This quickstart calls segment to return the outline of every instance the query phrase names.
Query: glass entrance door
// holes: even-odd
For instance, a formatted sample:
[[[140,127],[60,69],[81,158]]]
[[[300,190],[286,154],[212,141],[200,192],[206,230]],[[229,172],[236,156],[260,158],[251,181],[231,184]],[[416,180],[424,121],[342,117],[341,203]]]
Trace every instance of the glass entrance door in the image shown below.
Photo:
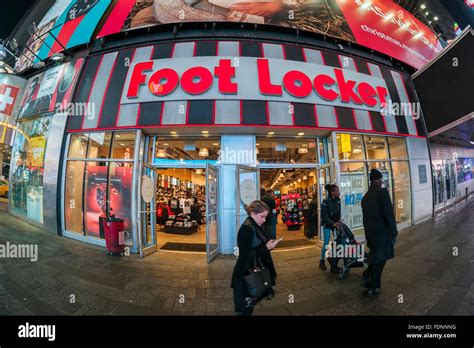
[[[321,204],[327,196],[327,191],[325,190],[325,186],[333,182],[331,173],[332,169],[330,164],[326,164],[316,169],[316,175],[318,179],[318,196],[317,194],[318,202],[318,214],[319,218],[318,223],[318,228],[320,239],[322,239],[323,233],[321,233]]]
[[[207,261],[210,262],[220,253],[218,219],[218,202],[219,184],[218,186],[219,178],[219,171],[217,167],[207,164],[206,167],[206,235],[206,247]]]
[[[138,222],[140,226],[139,231],[139,244],[140,256],[143,257],[157,250],[156,229],[156,196],[157,174],[156,169],[148,165],[143,165],[140,180],[139,189],[140,201]]]
[[[240,227],[247,217],[247,214],[244,208],[244,206],[249,204],[253,201],[259,199],[259,189],[258,191],[259,184],[258,175],[259,171],[257,168],[246,166],[241,165],[237,165],[236,172],[236,231],[238,231]]]

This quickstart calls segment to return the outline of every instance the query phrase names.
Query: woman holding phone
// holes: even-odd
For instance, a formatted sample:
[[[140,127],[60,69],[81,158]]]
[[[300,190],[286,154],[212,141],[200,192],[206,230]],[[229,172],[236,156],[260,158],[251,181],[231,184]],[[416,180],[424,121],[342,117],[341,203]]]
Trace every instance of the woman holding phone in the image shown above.
[[[246,284],[243,276],[247,275],[249,270],[253,265],[255,255],[261,264],[270,271],[271,279],[271,285],[275,286],[276,273],[270,251],[275,248],[280,240],[268,240],[265,233],[262,229],[262,227],[271,209],[263,201],[257,200],[245,207],[248,217],[241,226],[238,232],[237,241],[239,255],[233,273],[231,286],[234,290],[234,297],[235,312],[239,315],[252,315],[254,307],[262,298],[254,298],[248,295]]]

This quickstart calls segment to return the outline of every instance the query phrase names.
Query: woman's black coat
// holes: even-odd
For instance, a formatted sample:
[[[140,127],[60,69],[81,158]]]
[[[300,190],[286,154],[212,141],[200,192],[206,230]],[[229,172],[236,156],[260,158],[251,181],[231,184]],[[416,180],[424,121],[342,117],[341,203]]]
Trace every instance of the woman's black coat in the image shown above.
[[[237,240],[239,251],[239,255],[233,273],[231,287],[234,288],[237,282],[242,279],[242,276],[247,275],[250,268],[253,267],[253,251],[255,251],[257,256],[261,261],[262,265],[269,269],[270,272],[272,285],[275,285],[275,281],[276,273],[270,251],[267,249],[266,244],[268,240],[262,238],[260,235],[265,236],[265,234],[250,216],[244,222],[238,231]],[[256,237],[261,243],[252,250],[252,245],[255,239]],[[258,234],[256,229],[260,229],[262,233]]]
[[[336,198],[332,199],[330,196],[324,200],[321,204],[321,224],[326,228],[334,229],[333,224],[341,220],[341,203],[340,198]]]
[[[368,257],[368,263],[377,263],[385,261],[394,257],[394,245],[398,233],[394,214],[394,210],[389,193],[386,188],[372,187],[372,185],[364,196],[361,203],[363,214],[363,221],[367,245],[370,250]]]

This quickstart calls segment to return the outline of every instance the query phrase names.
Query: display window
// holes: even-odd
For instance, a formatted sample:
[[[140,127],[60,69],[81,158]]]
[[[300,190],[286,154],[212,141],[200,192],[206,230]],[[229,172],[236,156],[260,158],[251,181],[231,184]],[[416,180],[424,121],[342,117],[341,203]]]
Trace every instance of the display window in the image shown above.
[[[366,158],[369,160],[383,160],[388,158],[388,151],[385,137],[373,136],[364,136],[365,145],[366,149]]]
[[[339,160],[361,160],[365,159],[365,156],[363,146],[363,138],[361,135],[353,134],[348,134],[342,133],[336,135],[336,139],[338,151]]]
[[[393,198],[395,213],[395,218],[397,223],[405,223],[411,221],[412,202],[411,201],[411,184],[409,166],[409,161],[392,161],[391,163],[393,183]]]
[[[358,162],[344,163],[340,162],[340,188],[341,212],[342,220],[352,229],[359,229],[363,227],[363,217],[361,203],[362,198],[368,189],[367,170],[365,162]]]
[[[407,150],[405,138],[395,137],[388,137],[387,140],[389,147],[389,151],[390,159],[408,159],[408,155]]]
[[[336,143],[338,148],[339,160],[340,184],[342,212],[343,220],[351,229],[355,229],[357,235],[363,235],[362,211],[360,203],[362,198],[368,190],[370,184],[369,175],[371,169],[378,169],[382,174],[382,187],[387,189],[392,199],[397,223],[406,223],[411,221],[411,184],[408,157],[405,138],[389,137],[341,133],[336,135]]]
[[[299,140],[289,139],[284,139],[261,137],[257,137],[256,145],[257,159],[260,164],[270,163],[281,164],[290,164],[317,163],[319,162],[318,155],[319,150],[317,146],[317,139],[304,139]]]
[[[103,218],[114,217],[124,220],[124,236],[127,244],[133,244],[132,235],[132,197],[134,152],[136,132],[91,132],[70,135],[64,192],[64,214],[66,231],[82,236],[100,239],[104,239]]]
[[[197,164],[214,163],[219,160],[219,157],[221,153],[220,138],[213,137],[193,138],[188,138],[184,140],[173,138],[167,138],[155,137],[154,146],[154,153],[153,164],[168,164],[170,165],[174,163],[181,165],[187,163]]]
[[[43,186],[44,158],[47,141],[51,123],[51,117],[48,116],[22,121],[19,126],[22,132],[17,132],[12,150],[11,203],[11,208],[13,212],[26,216],[30,220],[43,224]]]

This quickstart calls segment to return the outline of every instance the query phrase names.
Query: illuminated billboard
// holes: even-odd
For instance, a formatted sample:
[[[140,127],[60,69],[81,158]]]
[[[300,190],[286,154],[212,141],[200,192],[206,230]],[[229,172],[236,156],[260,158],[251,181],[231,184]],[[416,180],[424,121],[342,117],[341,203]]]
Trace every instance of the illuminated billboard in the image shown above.
[[[112,0],[57,0],[40,22],[28,41],[25,48],[15,66],[15,71],[20,72],[30,67],[34,64],[47,58],[58,52],[83,44],[89,43],[97,25],[110,4]]]
[[[442,48],[437,38],[431,30],[408,12],[391,1],[383,0],[329,0],[325,1],[317,0],[154,0],[143,1],[129,0],[120,0],[116,4],[100,31],[98,37],[104,36],[132,29],[168,23],[207,21],[220,21],[245,22],[290,27],[357,43],[393,57],[416,68],[420,68],[434,57]]]

